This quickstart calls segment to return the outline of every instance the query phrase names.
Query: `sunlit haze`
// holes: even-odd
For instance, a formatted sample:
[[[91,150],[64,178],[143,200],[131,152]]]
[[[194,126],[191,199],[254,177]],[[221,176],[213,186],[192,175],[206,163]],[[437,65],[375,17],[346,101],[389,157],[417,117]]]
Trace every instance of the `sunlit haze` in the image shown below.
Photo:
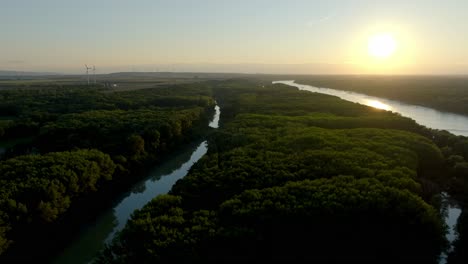
[[[2,33],[0,52],[0,70],[53,72],[64,73],[82,73],[84,64],[96,65],[99,73],[122,71],[184,71],[262,73],[335,74],[468,74],[468,38],[466,33],[468,0],[418,0],[412,1],[336,0],[324,1],[302,0],[275,1],[265,0],[234,1],[228,0],[185,1],[135,0],[70,1],[65,0],[17,0],[0,2],[0,29]]]
[[[382,59],[390,57],[395,51],[397,46],[396,41],[391,34],[385,33],[387,34],[378,34],[370,37],[368,44],[368,50],[370,55],[377,58],[382,58]]]

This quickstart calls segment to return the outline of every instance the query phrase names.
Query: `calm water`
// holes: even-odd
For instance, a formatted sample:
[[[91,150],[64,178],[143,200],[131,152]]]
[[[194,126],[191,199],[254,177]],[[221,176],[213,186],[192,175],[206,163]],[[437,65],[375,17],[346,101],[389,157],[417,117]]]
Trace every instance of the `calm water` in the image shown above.
[[[215,107],[215,114],[213,119],[209,124],[209,126],[213,128],[217,128],[219,127],[220,113],[220,108],[217,104]]]
[[[155,197],[159,195],[168,193],[176,181],[184,177],[195,162],[197,162],[207,151],[207,141],[200,142],[200,144],[189,146],[184,150],[175,154],[169,159],[159,165],[149,173],[147,178],[134,185],[131,190],[120,197],[113,208],[110,208],[99,216],[95,222],[85,227],[79,232],[80,234],[54,261],[54,263],[72,264],[75,263],[86,263],[92,261],[98,252],[104,248],[105,244],[111,242],[117,232],[123,229],[125,225],[134,211],[141,208]],[[220,108],[216,105],[213,119],[208,125],[213,128],[218,128],[220,115]]]
[[[276,81],[272,83],[279,83],[295,87],[301,90],[320,93],[337,96],[344,100],[362,104],[377,108],[399,113],[404,116],[414,119],[419,124],[435,129],[446,130],[456,135],[468,136],[468,117],[466,116],[436,110],[430,108],[403,103],[398,101],[385,99],[352,92],[345,91],[326,88],[320,88],[308,85],[298,84],[291,80],[285,81]],[[461,213],[461,210],[456,202],[449,197],[446,193],[442,193],[444,216],[444,220],[449,229],[446,237],[451,244],[457,237],[455,230],[458,219]],[[449,248],[447,252],[441,254],[439,264],[445,264],[447,255],[454,248]]]
[[[446,130],[456,135],[468,136],[468,116],[461,115],[448,112],[439,111],[431,108],[408,104],[393,100],[386,99],[353,92],[324,88],[320,88],[308,85],[299,84],[292,80],[288,80],[284,81],[276,81],[274,82],[296,87],[300,90],[304,90],[314,92],[333,95],[345,100],[366,105],[377,108],[391,111],[399,113],[404,116],[411,118],[420,124],[430,128]]]
[[[457,225],[457,221],[462,212],[462,211],[458,204],[455,200],[451,199],[449,195],[445,193],[442,193],[442,211],[444,215],[444,220],[448,227],[448,232],[446,235],[447,238],[451,243],[454,242],[457,237],[456,227]],[[454,250],[453,245],[451,245],[447,250],[447,251],[441,254],[439,264],[443,264],[447,263],[447,254]]]

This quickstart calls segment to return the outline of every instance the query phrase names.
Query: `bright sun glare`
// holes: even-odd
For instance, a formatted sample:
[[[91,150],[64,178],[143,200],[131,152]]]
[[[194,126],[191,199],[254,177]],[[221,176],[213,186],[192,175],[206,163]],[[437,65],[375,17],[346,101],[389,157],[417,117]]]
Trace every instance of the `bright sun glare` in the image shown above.
[[[391,109],[393,108],[389,105],[383,103],[377,100],[371,100],[369,99],[364,101],[364,104],[372,107],[389,111],[393,110]]]
[[[368,41],[368,51],[369,55],[374,56],[372,57],[384,59],[389,57],[393,55],[396,50],[397,46],[397,44],[394,38],[391,34],[387,33],[382,33],[371,36]]]

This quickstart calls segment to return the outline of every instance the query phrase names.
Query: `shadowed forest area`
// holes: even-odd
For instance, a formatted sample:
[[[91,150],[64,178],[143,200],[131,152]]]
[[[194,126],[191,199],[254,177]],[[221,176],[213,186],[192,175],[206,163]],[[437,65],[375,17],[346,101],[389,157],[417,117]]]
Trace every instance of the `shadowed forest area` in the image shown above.
[[[31,261],[36,258],[45,259],[63,246],[62,242],[76,232],[75,228],[93,217],[116,195],[138,180],[147,169],[162,160],[175,149],[192,141],[204,134],[214,106],[211,91],[204,86],[192,85],[163,87],[133,91],[114,92],[101,86],[89,87],[72,85],[60,87],[35,87],[31,89],[11,89],[0,91],[0,139],[4,147],[0,162],[0,253],[4,261]]]
[[[135,211],[127,225],[94,262],[101,263],[192,262],[270,260],[297,261],[382,262],[391,263],[403,261],[437,263],[441,252],[449,248],[440,193],[448,192],[464,206],[468,192],[468,138],[427,128],[401,115],[341,100],[337,97],[304,91],[280,84],[270,85],[261,78],[198,81],[192,83],[122,91],[109,89],[104,86],[87,87],[71,85],[0,90],[1,140],[3,148],[0,163],[0,261],[17,261],[48,260],[65,245],[83,224],[91,220],[119,194],[141,178],[150,167],[162,162],[177,148],[208,135],[208,153],[190,169],[189,174],[175,184],[169,194],[159,196],[140,210]],[[464,210],[458,224],[459,238],[454,242],[455,250],[448,256],[449,263],[464,263],[466,243],[466,210]],[[221,109],[221,128],[210,132],[207,126],[216,102]]]
[[[195,165],[186,177],[178,181],[169,194],[157,197],[141,210],[136,211],[125,228],[99,258],[98,263],[239,261],[256,260],[312,261],[411,262],[437,263],[441,251],[448,246],[445,237],[446,228],[440,210],[440,193],[447,190],[462,199],[468,191],[466,139],[423,127],[411,120],[393,113],[343,101],[335,97],[301,91],[285,86],[238,80],[217,83],[213,88],[213,95],[222,110],[222,127],[210,137],[208,154]],[[464,243],[463,235],[457,243]],[[463,245],[457,252],[462,253]]]

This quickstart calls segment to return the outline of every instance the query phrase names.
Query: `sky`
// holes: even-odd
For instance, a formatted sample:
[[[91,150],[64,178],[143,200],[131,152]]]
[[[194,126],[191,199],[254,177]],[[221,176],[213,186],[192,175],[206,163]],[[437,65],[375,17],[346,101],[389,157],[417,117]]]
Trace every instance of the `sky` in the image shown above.
[[[122,71],[175,71],[324,74],[468,74],[468,0],[393,0],[389,1],[369,0],[329,0],[325,1],[297,0],[114,0],[0,0],[0,70],[33,71],[69,73],[80,73],[84,71],[84,64],[95,65],[99,73]],[[391,34],[398,46],[391,57],[384,59],[371,57],[368,53],[368,38],[379,33]]]

